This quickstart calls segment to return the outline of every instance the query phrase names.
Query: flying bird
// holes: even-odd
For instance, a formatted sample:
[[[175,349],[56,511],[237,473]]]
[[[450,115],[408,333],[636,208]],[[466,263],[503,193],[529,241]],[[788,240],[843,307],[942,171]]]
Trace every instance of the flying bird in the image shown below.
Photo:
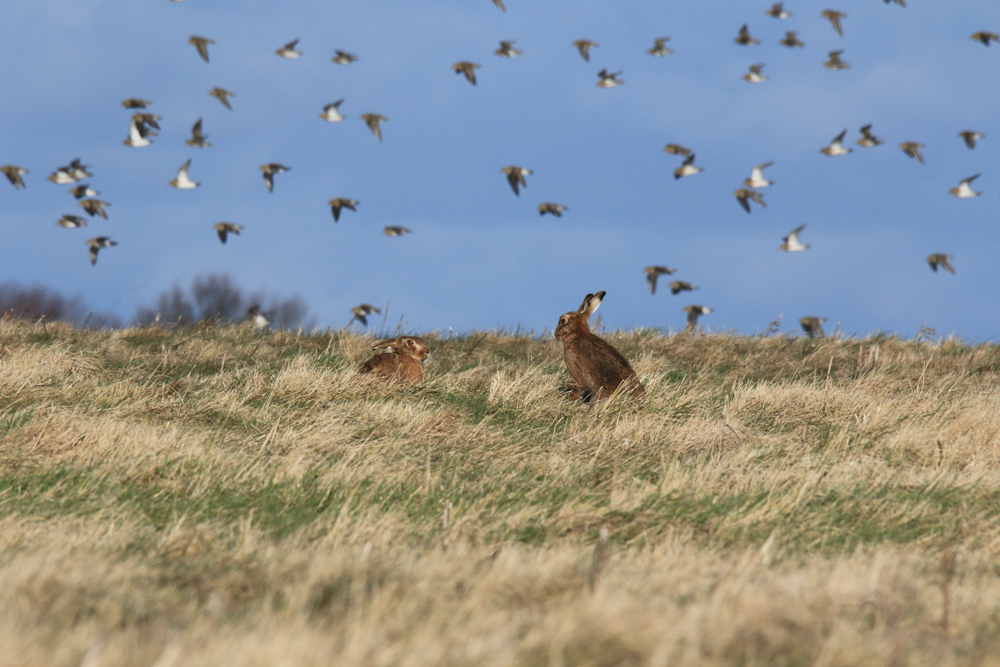
[[[841,37],[843,36],[843,31],[841,23],[841,19],[846,18],[848,14],[834,10],[824,10],[821,14],[822,17],[830,21],[832,26]]]
[[[643,270],[647,275],[647,282],[651,292],[654,296],[656,290],[658,277],[661,275],[669,275],[677,271],[675,269],[658,265],[645,267]]]
[[[551,202],[547,202],[538,205],[539,214],[542,215],[549,213],[556,217],[561,217],[563,211],[568,210],[568,207],[563,205]]]
[[[206,141],[207,136],[202,134],[202,120],[200,117],[193,125],[191,130],[192,136],[184,142],[191,147],[199,148],[210,147],[212,144]]]
[[[192,159],[188,159],[178,170],[176,178],[167,184],[178,189],[192,189],[199,186],[200,183],[192,181],[189,177],[189,170]]]
[[[907,155],[912,158],[917,160],[920,164],[924,164],[924,160],[920,150],[925,147],[925,145],[917,142],[903,142],[899,144],[899,148]]]
[[[949,261],[955,257],[941,253],[935,253],[928,256],[926,260],[934,272],[937,272],[939,266],[950,273],[955,275],[955,271]]]
[[[674,170],[675,180],[687,176],[693,175],[703,171],[703,168],[694,165],[695,155],[696,154],[692,153],[686,157],[681,166]]]
[[[515,195],[519,196],[519,187],[526,187],[526,176],[532,174],[533,170],[514,165],[510,165],[501,169],[502,173],[506,174],[507,181]]]
[[[82,199],[88,197],[95,197],[101,194],[100,192],[90,187],[89,184],[82,184],[69,190],[70,194],[77,199]]]
[[[860,130],[862,137],[855,142],[860,146],[865,147],[874,147],[883,143],[882,140],[871,133],[872,124],[868,124],[860,128]]]
[[[129,109],[143,109],[152,104],[152,102],[150,101],[138,98],[131,98],[124,100],[121,104],[124,108]]]
[[[389,119],[379,114],[367,113],[363,113],[361,117],[378,140],[380,143],[382,140],[382,135],[380,127],[380,123],[385,122]]]
[[[768,16],[779,19],[786,19],[790,17],[792,13],[784,9],[784,2],[776,2],[765,12]]]
[[[833,71],[837,71],[851,68],[849,64],[841,60],[840,56],[843,52],[842,48],[841,50],[830,51],[828,55],[829,59],[823,63],[823,66]]]
[[[744,24],[740,29],[738,36],[734,38],[734,42],[740,45],[747,45],[760,44],[760,40],[751,37],[749,33],[747,24]]]
[[[833,139],[829,145],[821,149],[821,152],[831,157],[836,156],[845,155],[853,151],[853,149],[843,147],[842,143],[846,134],[847,130],[846,128],[838,135]]]
[[[805,332],[809,338],[823,338],[825,334],[824,333],[821,324],[828,319],[824,317],[820,317],[809,316],[800,318],[799,322]]]
[[[804,47],[805,43],[798,39],[796,31],[786,31],[785,36],[779,43],[781,45],[789,48]]]
[[[26,187],[22,177],[25,174],[29,173],[27,169],[14,165],[3,165],[0,169],[4,174],[15,189],[25,188]]]
[[[332,58],[332,62],[341,65],[347,65],[359,60],[358,56],[341,50],[336,50],[335,54]]]
[[[348,327],[355,319],[360,322],[362,326],[367,326],[367,317],[373,314],[381,314],[381,310],[369,304],[364,303],[351,309],[352,317],[348,323]]]
[[[513,39],[508,41],[500,41],[500,47],[494,52],[497,56],[507,58],[513,58],[522,53],[523,52],[511,46],[516,42]]]
[[[405,227],[401,226],[386,226],[383,230],[383,234],[390,237],[396,237],[401,236],[405,234],[410,234],[413,232],[411,230]]]
[[[343,120],[344,116],[340,114],[339,109],[340,104],[344,103],[344,97],[334,102],[324,106],[323,111],[320,115],[320,119],[330,122],[337,122]]]
[[[673,281],[669,283],[669,286],[673,295],[676,295],[683,291],[691,291],[699,289],[698,287],[684,281]]]
[[[596,75],[600,78],[596,85],[603,88],[613,88],[625,82],[616,78],[622,74],[621,71],[610,73],[605,69],[603,69]]]
[[[992,41],[1000,42],[1000,37],[997,33],[984,31],[980,31],[972,34],[969,39],[980,42],[989,48],[991,40]]]
[[[493,0],[494,4],[503,11],[506,12],[503,0]]]
[[[298,37],[275,51],[276,54],[283,58],[292,59],[297,58],[304,54],[295,48],[299,40]]]
[[[56,223],[58,225],[64,228],[73,229],[85,226],[88,224],[86,220],[79,216],[66,214],[62,216]]]
[[[671,144],[673,143],[665,145],[664,151],[670,154],[683,156],[685,158],[690,156],[692,151],[690,149],[677,144]]]
[[[237,96],[232,92],[220,87],[214,87],[208,94],[213,97],[217,98],[225,107],[231,111],[232,109],[231,105],[228,100],[228,97],[232,97]]]
[[[456,74],[464,74],[465,78],[473,85],[476,85],[477,79],[476,81],[475,69],[481,68],[481,65],[468,61],[460,61],[453,64],[452,67]]]
[[[774,182],[764,178],[763,174],[763,170],[775,163],[770,161],[756,166],[752,168],[750,177],[744,180],[743,185],[748,188],[762,188],[772,185]]]
[[[700,305],[690,305],[683,308],[682,310],[688,314],[687,321],[687,325],[688,329],[694,329],[697,325],[699,316],[708,314],[714,311],[713,309]]]
[[[334,198],[328,202],[331,207],[332,212],[335,222],[339,222],[340,211],[345,208],[356,212],[356,206],[360,204],[360,201],[346,198]]]
[[[197,36],[192,36],[189,40],[188,44],[195,46],[202,59],[207,63],[209,62],[208,45],[217,43],[213,39]]]
[[[960,182],[959,186],[950,188],[949,193],[958,198],[972,198],[980,195],[981,191],[976,191],[971,188],[971,183],[982,174],[978,173],[961,181]]]
[[[905,0],[884,0],[885,4],[889,4],[894,1],[896,4],[902,7],[906,7],[906,3]]]
[[[216,232],[222,244],[226,244],[227,240],[227,235],[231,233],[232,234],[239,235],[241,230],[245,227],[231,222],[220,222],[213,225],[213,228]]]
[[[978,140],[983,138],[986,136],[979,132],[971,130],[967,130],[959,133],[958,136],[962,138],[969,149],[974,149]]]
[[[589,62],[590,58],[590,49],[593,48],[599,47],[599,43],[584,39],[574,40],[573,44],[577,47],[580,54],[585,61]]]
[[[761,206],[766,208],[766,203],[764,202],[762,194],[754,190],[742,188],[734,191],[734,194],[742,208],[748,213],[751,213],[750,202],[751,200]]]
[[[657,57],[663,57],[674,53],[671,49],[665,46],[665,43],[671,39],[670,37],[661,37],[655,39],[654,46],[647,50],[647,54]]]
[[[762,74],[763,63],[752,65],[750,65],[748,73],[744,74],[742,78],[746,81],[752,83],[759,83],[767,81],[769,77]]]
[[[273,178],[275,174],[282,173],[291,169],[291,168],[278,163],[268,163],[260,166],[259,168],[263,173],[263,179],[269,192],[273,192]]]
[[[783,237],[783,243],[778,249],[787,252],[798,252],[803,251],[809,248],[811,244],[803,244],[799,239],[799,235],[806,226],[807,225],[803,224],[793,230],[785,237]]]
[[[98,215],[99,215],[106,220],[108,219],[107,213],[103,210],[105,206],[110,206],[110,203],[96,199],[85,199],[77,203],[92,217]]]
[[[157,135],[153,127],[159,128],[156,122],[160,117],[151,114],[135,113],[130,121],[129,136],[123,143],[133,147],[143,147],[152,143],[148,137]]]
[[[89,247],[89,257],[92,265],[96,265],[99,250],[102,248],[112,247],[117,245],[117,242],[113,241],[108,237],[100,236],[101,237],[91,238],[86,242]]]
[[[58,167],[57,170],[48,176],[47,180],[56,184],[71,184],[92,176],[93,174],[87,171],[87,166],[81,164],[79,158],[75,158],[69,165]]]

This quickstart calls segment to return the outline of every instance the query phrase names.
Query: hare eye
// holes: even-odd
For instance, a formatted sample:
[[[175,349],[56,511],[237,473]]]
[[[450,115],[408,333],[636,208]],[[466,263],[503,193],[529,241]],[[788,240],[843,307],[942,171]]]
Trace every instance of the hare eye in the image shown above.
[[[564,317],[563,317],[561,318],[560,319],[560,323],[563,324],[568,320]]]

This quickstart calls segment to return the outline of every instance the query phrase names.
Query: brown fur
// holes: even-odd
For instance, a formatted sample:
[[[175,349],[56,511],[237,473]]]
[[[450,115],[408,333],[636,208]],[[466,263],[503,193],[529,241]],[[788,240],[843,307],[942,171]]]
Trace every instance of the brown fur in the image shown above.
[[[563,341],[565,363],[576,384],[570,395],[570,399],[583,398],[584,402],[593,399],[602,400],[617,391],[621,386],[634,397],[641,396],[646,392],[628,361],[610,344],[589,331],[589,316],[600,304],[606,292],[601,291],[586,296],[579,310],[562,315],[555,331],[555,339]]]
[[[415,384],[422,381],[422,370],[423,362],[430,354],[429,348],[419,337],[402,337],[379,342],[373,348],[374,356],[365,362],[358,371],[362,374],[373,373],[379,377],[388,381],[399,381],[405,384]]]

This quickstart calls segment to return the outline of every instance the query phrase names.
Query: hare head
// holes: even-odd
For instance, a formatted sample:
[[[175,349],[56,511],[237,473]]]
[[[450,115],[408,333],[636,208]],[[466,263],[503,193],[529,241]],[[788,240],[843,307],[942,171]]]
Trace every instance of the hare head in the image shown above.
[[[575,336],[582,335],[590,335],[589,322],[589,317],[599,307],[606,292],[601,290],[595,294],[587,294],[578,310],[569,312],[561,316],[555,331],[555,339],[565,341]]]
[[[411,357],[423,362],[427,359],[430,354],[429,346],[424,343],[421,338],[406,336],[379,342],[374,345],[372,350],[375,354],[384,353],[394,353]]]

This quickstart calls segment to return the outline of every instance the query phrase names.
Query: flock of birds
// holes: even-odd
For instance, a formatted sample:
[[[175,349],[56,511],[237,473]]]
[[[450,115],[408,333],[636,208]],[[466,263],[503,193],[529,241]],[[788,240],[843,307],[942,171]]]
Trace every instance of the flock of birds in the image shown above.
[[[84,181],[93,176],[88,166],[76,159],[50,173],[47,180],[58,185],[74,185],[69,192],[88,216],[109,219],[106,209],[111,203],[96,198],[101,194]],[[146,110],[153,102],[140,98],[128,98],[120,104],[133,112],[124,144],[137,149],[150,145],[160,129],[160,116]],[[767,208],[762,190],[774,184],[763,172],[774,163],[769,161],[756,165],[734,194],[738,204],[749,214],[752,205]],[[683,160],[673,173],[676,180],[702,173],[703,168],[695,164],[696,154],[692,149],[676,143],[668,143],[663,150]],[[517,197],[533,171],[520,165],[508,165],[501,169],[511,190]],[[182,191],[200,186],[190,175],[192,159],[188,159],[178,168],[176,177],[167,184]],[[805,228],[803,224],[790,231],[778,249],[785,252],[800,252],[811,247],[799,237]],[[846,128],[819,151],[829,157],[846,156],[855,149],[845,146]],[[292,168],[276,162],[259,166],[266,189],[273,193],[275,176]],[[7,164],[0,168],[15,189],[24,188],[28,168]],[[356,211],[359,201],[344,196],[328,200],[332,215],[336,223],[344,210]],[[955,198],[966,199],[981,195],[971,184],[979,177],[978,173],[963,180],[949,191]],[[91,264],[96,264],[100,249],[113,247],[118,244],[106,235],[86,240]],[[477,83],[476,71],[483,66],[471,61],[457,61],[451,67],[474,87]],[[199,149],[212,146],[203,132],[202,119],[198,118],[191,128],[191,137],[185,141],[188,146]],[[676,270],[666,266],[655,265],[644,268],[650,292],[655,295],[659,276],[673,274]],[[856,145],[869,150],[885,142],[873,133],[871,123],[860,128]],[[954,275],[953,256],[934,252],[925,259],[934,272],[941,268]],[[202,60],[210,62],[210,46],[216,43],[213,39],[196,35],[187,40]],[[608,89],[623,85],[622,72],[600,69],[596,86]],[[212,226],[222,244],[227,243],[229,235],[239,235],[244,226],[225,220]],[[388,120],[384,115],[369,112],[359,115],[377,140],[382,141],[381,124]],[[828,9],[820,14],[840,36],[844,37],[844,12]],[[340,122],[346,118],[340,112],[341,98],[325,106],[319,116],[324,122]],[[842,59],[843,49],[830,51],[823,66],[834,71],[848,69],[851,65]],[[369,303],[351,309],[352,319],[366,326],[368,316],[382,312]],[[821,317],[809,316],[801,319],[800,324],[809,336],[823,336]],[[905,141],[898,145],[905,154],[923,164],[923,142]],[[762,63],[751,64],[743,80],[756,84],[769,81]],[[652,57],[665,57],[674,52],[666,46],[671,37],[658,37],[646,52]],[[547,200],[537,206],[538,214],[562,217],[568,206]],[[733,43],[747,47],[760,44],[745,22],[738,31]],[[584,61],[589,62],[592,49],[599,48],[599,42],[579,38],[572,43]],[[89,221],[81,215],[65,214],[56,221],[59,226],[69,229],[84,227]],[[503,40],[494,53],[500,58],[513,58],[522,54],[513,40]],[[700,305],[689,305],[683,309],[687,314],[689,328],[693,328],[701,315],[709,314],[713,309]],[[296,38],[274,51],[278,57],[292,60],[301,56]],[[232,112],[230,100],[237,94],[222,87],[215,87],[207,93]],[[780,2],[775,2],[766,11],[767,16],[780,20],[789,19],[793,14]],[[986,135],[974,130],[963,130],[957,134],[970,150]],[[980,30],[969,37],[987,47],[993,42],[1000,42],[1000,34]],[[359,60],[357,55],[336,49],[331,61],[345,67]],[[790,49],[805,47],[795,31],[788,31],[779,43]],[[668,284],[672,294],[697,290],[698,286],[676,279]],[[268,317],[255,306],[247,313],[258,327],[269,325]],[[413,233],[403,226],[386,226],[382,232],[391,238]],[[906,6],[905,0],[883,0],[887,4]],[[497,7],[506,12],[503,0],[492,0]]]

